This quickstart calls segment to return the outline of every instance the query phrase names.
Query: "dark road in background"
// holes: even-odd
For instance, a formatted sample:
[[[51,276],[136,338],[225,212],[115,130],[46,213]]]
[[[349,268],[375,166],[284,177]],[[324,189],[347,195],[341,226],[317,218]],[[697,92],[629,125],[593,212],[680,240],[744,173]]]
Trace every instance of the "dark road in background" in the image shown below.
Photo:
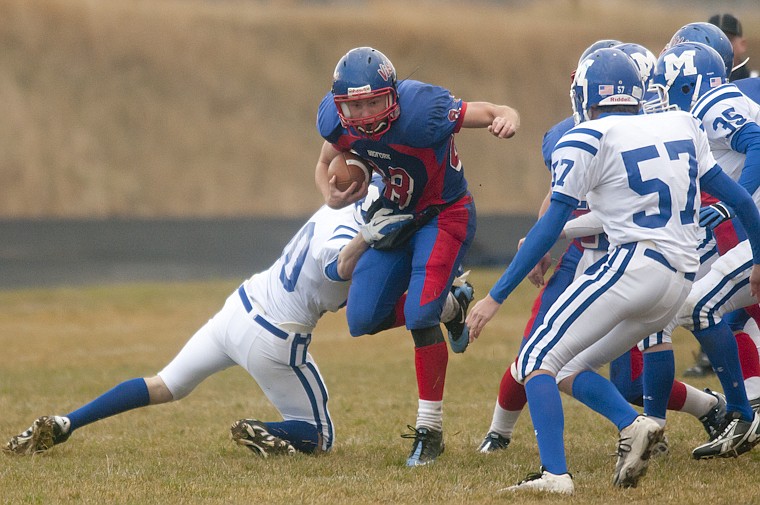
[[[149,281],[182,281],[236,278],[242,279],[268,267],[280,254],[287,242],[305,221],[306,217],[294,219],[277,218],[188,220],[182,219],[148,220],[38,220],[0,221],[0,289],[67,285],[122,283]],[[465,261],[465,268],[480,266],[505,266],[515,254],[518,240],[522,238],[536,220],[533,216],[479,216],[475,241]]]

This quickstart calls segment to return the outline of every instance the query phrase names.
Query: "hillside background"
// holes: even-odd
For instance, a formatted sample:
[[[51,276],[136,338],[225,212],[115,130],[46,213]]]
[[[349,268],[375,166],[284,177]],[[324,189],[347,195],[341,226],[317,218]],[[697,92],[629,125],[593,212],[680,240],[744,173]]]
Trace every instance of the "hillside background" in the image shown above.
[[[512,141],[498,141],[482,131],[463,131],[457,143],[481,214],[534,214],[548,186],[539,151],[543,131],[569,113],[568,76],[582,50],[597,39],[610,38],[641,43],[657,54],[673,32],[687,22],[706,20],[711,13],[731,11],[741,19],[750,44],[751,68],[760,68],[760,12],[755,2],[632,2],[577,0],[458,2],[415,1],[333,2],[198,0],[0,0],[0,219],[75,218],[211,218],[307,215],[322,202],[313,182],[313,169],[321,143],[314,125],[317,104],[330,87],[333,66],[350,47],[372,45],[391,57],[401,79],[408,76],[442,85],[464,100],[484,100],[512,105],[522,113],[522,129]]]

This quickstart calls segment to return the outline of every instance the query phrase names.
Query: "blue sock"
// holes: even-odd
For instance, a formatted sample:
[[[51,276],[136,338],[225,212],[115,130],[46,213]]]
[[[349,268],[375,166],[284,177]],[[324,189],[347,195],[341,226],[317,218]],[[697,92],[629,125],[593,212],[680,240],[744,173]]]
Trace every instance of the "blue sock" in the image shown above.
[[[631,364],[631,351],[628,351],[611,362],[609,368],[610,380],[627,402],[643,407],[643,388],[641,374],[634,381]]]
[[[312,453],[318,448],[319,438],[317,428],[312,424],[302,421],[290,420],[292,421],[272,422],[266,422],[267,429],[271,434],[289,442],[296,450],[306,453]]]
[[[574,379],[572,389],[573,397],[611,421],[620,430],[631,424],[639,414],[630,405],[611,382],[593,371],[586,370],[578,374]]]
[[[714,326],[692,332],[700,343],[719,379],[727,402],[727,411],[734,412],[739,412],[744,420],[752,420],[753,412],[750,406],[746,395],[736,341],[732,331],[727,323],[723,320]]]
[[[563,433],[564,429],[564,418],[560,394],[553,376],[542,374],[533,377],[525,383],[525,388],[529,409],[537,439],[541,463],[548,472],[558,475],[568,473],[564,447]]]
[[[89,403],[66,415],[71,422],[71,431],[96,421],[130,410],[148,405],[150,400],[147,386],[143,378],[136,378],[121,383]]]
[[[644,371],[643,375],[644,389],[644,413],[649,416],[665,419],[668,404],[675,376],[674,354],[672,350],[644,353],[643,355]]]

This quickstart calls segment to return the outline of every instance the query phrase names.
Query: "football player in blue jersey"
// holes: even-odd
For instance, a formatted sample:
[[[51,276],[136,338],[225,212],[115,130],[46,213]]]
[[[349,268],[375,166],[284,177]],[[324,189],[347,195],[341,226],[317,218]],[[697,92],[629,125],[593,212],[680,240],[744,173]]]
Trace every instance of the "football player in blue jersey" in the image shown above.
[[[375,170],[383,175],[386,187],[377,204],[386,212],[414,214],[415,218],[391,243],[378,243],[361,257],[354,274],[347,307],[347,318],[352,336],[376,333],[392,326],[400,317],[394,310],[395,302],[408,290],[404,311],[407,328],[411,331],[415,347],[415,362],[419,399],[416,423],[408,437],[415,439],[406,466],[417,466],[433,462],[444,451],[442,404],[448,356],[448,350],[440,327],[442,307],[474,236],[476,224],[475,208],[454,141],[455,134],[462,128],[485,128],[498,139],[513,138],[519,126],[519,115],[512,107],[484,102],[466,102],[453,96],[447,89],[411,79],[397,82],[396,71],[390,60],[378,50],[368,47],[359,47],[351,50],[340,59],[334,71],[332,88],[319,105],[317,127],[324,140],[315,173],[316,183],[329,207],[342,207],[362,198],[366,185],[355,183],[345,191],[338,190],[333,180],[328,180],[327,169],[332,159],[342,151],[352,150],[373,164]],[[468,341],[464,324],[466,305],[472,298],[472,288],[466,283],[455,288],[464,308],[453,323],[446,324],[453,350],[462,352]]]

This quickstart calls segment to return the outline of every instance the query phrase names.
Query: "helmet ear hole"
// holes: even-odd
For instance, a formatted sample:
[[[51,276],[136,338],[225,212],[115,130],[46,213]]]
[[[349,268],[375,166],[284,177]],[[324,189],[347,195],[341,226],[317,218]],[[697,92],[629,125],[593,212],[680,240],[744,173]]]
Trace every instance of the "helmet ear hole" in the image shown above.
[[[686,84],[681,87],[681,92],[685,95],[689,95],[691,94],[692,86],[688,84]]]

